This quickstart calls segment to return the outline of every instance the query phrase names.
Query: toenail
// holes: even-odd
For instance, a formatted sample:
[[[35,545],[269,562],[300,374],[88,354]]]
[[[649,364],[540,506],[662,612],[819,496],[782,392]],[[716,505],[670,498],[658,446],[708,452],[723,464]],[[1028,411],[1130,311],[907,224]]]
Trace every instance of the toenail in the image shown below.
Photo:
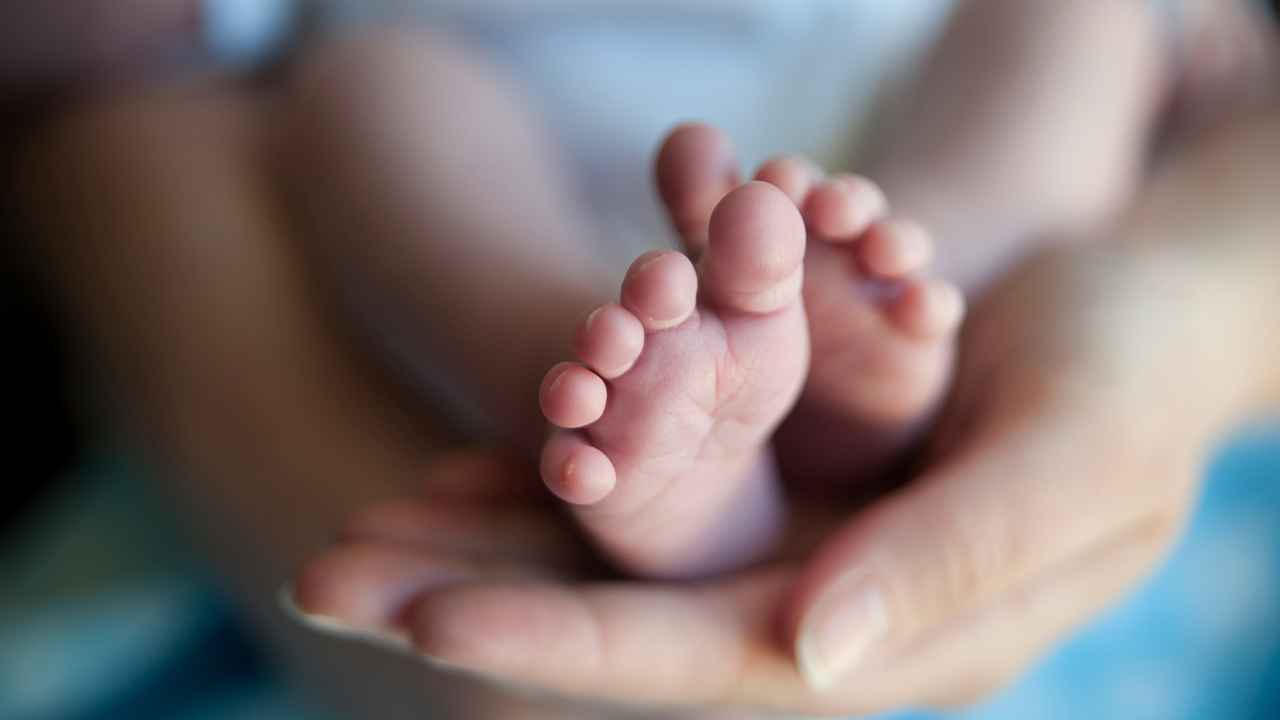
[[[565,369],[558,374],[552,382],[548,389],[547,394],[549,395],[555,392],[569,371]]]
[[[666,257],[666,253],[656,253],[652,258],[644,262],[635,268],[634,272],[638,274],[638,273],[642,272],[654,264],[662,260]]]

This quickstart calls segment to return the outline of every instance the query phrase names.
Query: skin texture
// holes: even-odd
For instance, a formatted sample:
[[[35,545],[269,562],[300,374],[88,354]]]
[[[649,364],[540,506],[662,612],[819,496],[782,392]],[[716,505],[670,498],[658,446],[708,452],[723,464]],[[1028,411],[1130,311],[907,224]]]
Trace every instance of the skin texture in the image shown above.
[[[1216,127],[1199,149],[1182,148],[1114,238],[1118,247],[1060,250],[1023,267],[975,310],[955,402],[926,481],[852,520],[805,571],[791,566],[695,587],[635,583],[527,585],[530,575],[593,579],[601,575],[556,511],[521,498],[530,534],[509,533],[503,471],[435,455],[436,471],[424,472],[436,436],[353,350],[309,280],[313,273],[275,196],[260,181],[252,108],[224,89],[166,98],[118,97],[66,112],[25,148],[18,171],[45,267],[73,327],[95,350],[160,457],[168,458],[181,506],[203,515],[206,536],[264,618],[272,618],[275,584],[340,516],[376,496],[407,492],[425,480],[448,491],[425,502],[459,521],[444,537],[427,538],[451,566],[441,581],[495,572],[494,555],[511,555],[499,583],[424,594],[424,586],[378,585],[421,565],[423,538],[390,532],[430,515],[381,516],[372,503],[343,536],[365,542],[359,553],[322,552],[300,577],[297,595],[308,608],[337,618],[359,601],[353,624],[412,629],[423,647],[456,662],[597,696],[829,709],[964,700],[992,687],[1147,570],[1184,514],[1201,452],[1221,426],[1280,397],[1276,327],[1275,112],[1241,125]],[[947,508],[947,500],[980,517],[1000,519],[1001,493],[946,494],[948,479],[981,476],[1028,478],[1021,510],[1064,531],[1061,548],[1050,534],[1010,535],[1008,523],[941,528],[940,547],[913,534],[896,557],[920,562],[883,581],[889,643],[835,691],[814,693],[795,670],[793,634],[811,605],[864,560],[881,527],[890,538],[913,508]],[[389,666],[387,656],[277,622],[262,625],[291,661],[359,714],[378,717],[448,701],[442,688],[471,696],[446,712],[496,718],[503,690],[412,663]],[[485,615],[511,601],[511,588],[528,589],[551,622],[585,620],[575,609],[609,610],[588,620],[623,629],[604,669],[532,662],[557,637],[515,633]],[[1072,527],[1080,513],[1061,514],[1057,481],[1067,439],[1095,460],[1078,475],[1108,485],[1122,507],[1101,526]],[[525,696],[521,716],[565,717],[572,712]],[[692,674],[656,674],[672,657]],[[650,662],[654,643],[664,640],[662,663]],[[460,498],[471,505],[471,514],[449,512]],[[402,565],[376,563],[389,550]],[[1168,385],[1171,377],[1214,381]],[[1137,426],[1152,436],[1125,436]],[[348,590],[345,601],[324,588]]]
[[[802,159],[784,156],[765,162],[754,181],[722,193],[736,177],[731,144],[717,129],[695,124],[677,127],[658,150],[656,173],[660,191],[698,272],[683,255],[664,249],[637,258],[622,285],[622,306],[598,305],[586,311],[573,335],[581,359],[608,381],[608,387],[574,364],[559,364],[544,378],[540,403],[547,418],[563,428],[584,428],[552,439],[542,457],[542,477],[557,496],[581,506],[575,514],[622,568],[645,575],[687,577],[728,570],[760,559],[771,549],[782,509],[776,474],[762,446],[805,380],[807,393],[865,422],[911,424],[935,404],[949,377],[953,345],[964,302],[951,284],[923,275],[932,247],[927,234],[914,223],[888,217],[884,197],[871,181],[844,173],[828,177]],[[799,312],[802,256],[804,260],[804,312]],[[808,354],[810,335],[821,352]],[[836,468],[849,478],[852,468]]]
[[[932,466],[918,481],[855,515],[807,561],[689,586],[608,582],[499,581],[427,590],[396,613],[421,650],[440,660],[577,694],[691,704],[738,703],[804,713],[855,713],[916,703],[950,704],[978,697],[1000,684],[1082,619],[1103,607],[1149,570],[1176,536],[1195,496],[1198,470],[1215,438],[1235,419],[1280,400],[1275,361],[1280,357],[1280,334],[1270,314],[1280,268],[1279,219],[1267,198],[1280,184],[1271,169],[1280,149],[1279,114],[1272,111],[1206,145],[1186,149],[1161,172],[1111,245],[1081,245],[1049,251],[1024,265],[975,309],[954,403],[941,423]],[[809,616],[823,600],[866,580],[881,592],[885,628],[844,671],[797,665]],[[306,597],[311,609],[341,618],[344,609],[322,593]],[[1087,505],[1107,511],[1084,514],[1048,510]],[[405,553],[405,547],[387,542],[383,551]],[[1182,377],[1211,378],[1189,386]],[[661,673],[647,659],[662,656]]]
[[[568,692],[678,702],[763,704],[800,712],[848,713],[911,703],[961,703],[996,687],[1073,625],[1103,606],[1144,574],[1173,539],[1193,499],[1198,468],[1215,437],[1235,419],[1277,401],[1277,332],[1267,309],[1274,307],[1277,265],[1273,203],[1277,115],[1268,109],[1234,125],[1220,126],[1199,145],[1182,144],[1153,179],[1123,223],[1101,236],[1112,242],[1044,251],[991,291],[973,312],[955,397],[934,441],[932,468],[908,488],[854,516],[801,570],[787,566],[696,586],[500,582],[428,592],[402,608],[421,650],[456,664],[515,677]],[[831,602],[869,585],[879,593],[861,647],[836,651],[804,646]],[[1094,503],[1102,495],[1110,512],[1087,517],[1060,509]],[[656,673],[647,659],[658,647],[668,672]],[[316,596],[317,608],[342,613]],[[1062,483],[1064,471],[1086,484]],[[921,536],[918,527],[937,528],[937,535]]]
[[[730,187],[736,176],[727,139],[706,128],[679,128],[660,155],[657,172],[691,261],[667,249],[640,256],[623,278],[613,274],[605,242],[595,241],[588,213],[533,114],[510,83],[480,55],[445,35],[385,29],[316,49],[288,83],[283,140],[292,184],[327,269],[365,337],[410,384],[419,383],[426,365],[476,403],[500,437],[531,449],[546,436],[534,399],[549,419],[575,431],[558,436],[542,454],[543,477],[621,570],[647,576],[692,577],[743,566],[769,553],[783,510],[767,440],[794,400],[809,361],[805,314],[799,301],[803,273],[824,270],[826,324],[849,331],[823,334],[824,358],[849,353],[856,359],[824,364],[845,394],[858,395],[892,373],[895,389],[871,401],[846,403],[849,415],[866,418],[889,412],[895,424],[909,423],[930,410],[945,387],[959,310],[937,309],[910,278],[928,256],[924,234],[916,237],[916,257],[896,257],[896,248],[911,243],[911,230],[857,220],[859,197],[878,194],[865,180],[817,177],[812,210],[806,190],[793,199],[762,183]],[[647,333],[634,356],[614,349],[636,339],[593,336],[627,320],[611,316],[595,332],[574,326],[571,316],[611,296]],[[800,211],[806,212],[811,237],[869,250],[866,274],[850,269],[860,250],[827,251],[828,263],[802,267],[807,241]],[[558,363],[573,341],[582,346],[607,388]],[[846,290],[879,279],[902,288],[899,299],[882,303]],[[901,372],[861,373],[867,354],[905,361]],[[772,179],[795,190],[796,180],[781,170]],[[926,342],[901,341],[911,333],[929,335]]]
[[[883,192],[868,179],[846,173],[828,175],[803,158],[783,155],[764,162],[755,178],[780,188],[804,214],[807,237],[803,294],[813,352],[799,410],[787,420],[775,444],[789,480],[829,488],[864,480],[886,457],[901,450],[912,429],[930,415],[948,388],[954,357],[955,335],[963,315],[964,300],[953,283],[928,275],[934,245],[920,224],[891,215]],[[735,164],[730,140],[713,127],[690,125],[677,128],[665,142],[656,162],[659,188],[675,225],[680,228],[687,251],[696,256],[709,226],[708,201],[725,187],[721,167]]]
[[[582,524],[625,569],[645,575],[688,577],[720,572],[754,562],[769,550],[781,527],[783,509],[777,477],[765,448],[766,440],[793,404],[809,366],[807,327],[800,292],[805,239],[802,220],[793,202],[771,184],[751,182],[734,190],[718,204],[710,221],[709,244],[696,269],[687,257],[673,250],[656,250],[637,258],[621,289],[622,309],[647,330],[642,350],[626,361],[633,367],[609,380],[608,403],[595,406],[595,393],[574,397],[581,385],[552,380],[542,405],[569,404],[598,410],[581,431],[555,437],[544,452],[542,470],[547,485],[564,498],[593,473],[610,491],[574,509]],[[594,324],[575,333],[582,344],[605,344],[592,336],[613,331],[607,326]]]

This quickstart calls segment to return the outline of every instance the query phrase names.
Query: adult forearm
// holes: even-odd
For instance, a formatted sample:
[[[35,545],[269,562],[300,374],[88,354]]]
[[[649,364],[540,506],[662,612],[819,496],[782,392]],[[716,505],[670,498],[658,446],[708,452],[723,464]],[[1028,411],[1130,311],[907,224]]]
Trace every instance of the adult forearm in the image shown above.
[[[1186,283],[1181,289],[1169,288],[1178,305],[1169,310],[1180,312],[1188,359],[1204,364],[1199,382],[1218,395],[1225,422],[1280,403],[1280,102],[1274,102],[1224,125],[1195,143],[1174,149],[1153,175],[1148,188],[1122,227],[1117,253],[1140,260],[1166,280]]]
[[[871,175],[882,184],[896,212],[922,221],[937,239],[936,271],[976,295],[1045,241],[1064,235],[1090,234],[1125,206],[1138,186],[1147,147],[1146,138],[1156,120],[1168,54],[1161,41],[1159,19],[1144,2],[1104,0],[970,0],[960,5],[925,69],[915,91],[872,157]]]

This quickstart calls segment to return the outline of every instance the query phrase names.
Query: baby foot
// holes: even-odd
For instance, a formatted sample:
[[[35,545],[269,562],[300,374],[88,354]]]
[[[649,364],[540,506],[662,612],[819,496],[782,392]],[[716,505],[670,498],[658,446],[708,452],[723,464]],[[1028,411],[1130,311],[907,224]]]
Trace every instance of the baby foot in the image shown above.
[[[696,265],[678,251],[658,250],[643,254],[631,267],[621,288],[621,304],[606,303],[587,310],[574,332],[574,350],[587,367],[564,362],[548,372],[540,396],[545,415],[554,425],[576,429],[553,438],[544,449],[541,474],[551,490],[570,503],[584,526],[613,559],[628,570],[652,576],[693,577],[740,567],[764,555],[781,529],[783,510],[767,440],[796,400],[809,363],[808,327],[801,298],[805,242],[803,221],[793,202],[767,183],[748,183],[726,194],[708,219],[705,245]]]
[[[762,166],[756,177],[781,187],[802,208],[811,240],[807,253],[804,297],[811,325],[814,358],[804,396],[831,408],[839,408],[871,425],[896,425],[916,419],[931,409],[945,390],[951,371],[954,335],[963,314],[963,299],[957,288],[947,281],[923,276],[932,255],[932,242],[923,228],[912,221],[887,217],[888,205],[879,188],[866,178],[840,173],[824,179],[802,159],[780,156]]]
[[[963,298],[952,283],[923,276],[932,252],[931,240],[918,224],[888,217],[888,204],[879,189],[867,179],[841,173],[827,178],[811,162],[783,155],[763,164],[756,177],[781,189],[804,213],[809,239],[806,252],[804,298],[810,324],[813,358],[800,405],[779,438],[779,451],[802,460],[796,468],[808,481],[841,480],[872,468],[891,455],[945,394],[952,371],[955,335],[963,313]],[[660,191],[685,242],[698,246],[701,208],[725,186],[725,166],[733,167],[732,149],[722,134],[707,126],[684,126],[671,134],[658,157]]]

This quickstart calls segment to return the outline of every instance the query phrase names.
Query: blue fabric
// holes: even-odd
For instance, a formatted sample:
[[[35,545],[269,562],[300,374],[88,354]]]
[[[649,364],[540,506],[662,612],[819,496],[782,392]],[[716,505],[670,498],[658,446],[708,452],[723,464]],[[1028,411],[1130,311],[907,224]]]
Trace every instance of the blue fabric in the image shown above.
[[[1223,720],[1280,717],[1280,421],[1243,431],[1226,444],[1209,468],[1202,501],[1191,527],[1169,562],[1140,590],[1077,635],[1007,691],[977,707],[957,712],[914,713],[895,716],[905,720],[927,719],[1000,720],[1011,719],[1064,720]]]
[[[136,463],[114,448],[95,447],[0,548],[0,719],[7,720],[326,720],[318,706],[269,669],[203,561],[188,545]]]
[[[267,666],[200,558],[188,548],[137,464],[109,447],[91,452],[63,485],[0,549],[0,718],[7,720],[210,720],[237,719],[326,720],[326,712]],[[1227,443],[1209,469],[1203,501],[1185,539],[1164,568],[1144,587],[1062,646],[1011,688],[981,705],[963,711],[897,713],[899,719],[1003,720],[1009,718],[1116,720],[1221,720],[1280,717],[1280,422],[1243,432]]]

